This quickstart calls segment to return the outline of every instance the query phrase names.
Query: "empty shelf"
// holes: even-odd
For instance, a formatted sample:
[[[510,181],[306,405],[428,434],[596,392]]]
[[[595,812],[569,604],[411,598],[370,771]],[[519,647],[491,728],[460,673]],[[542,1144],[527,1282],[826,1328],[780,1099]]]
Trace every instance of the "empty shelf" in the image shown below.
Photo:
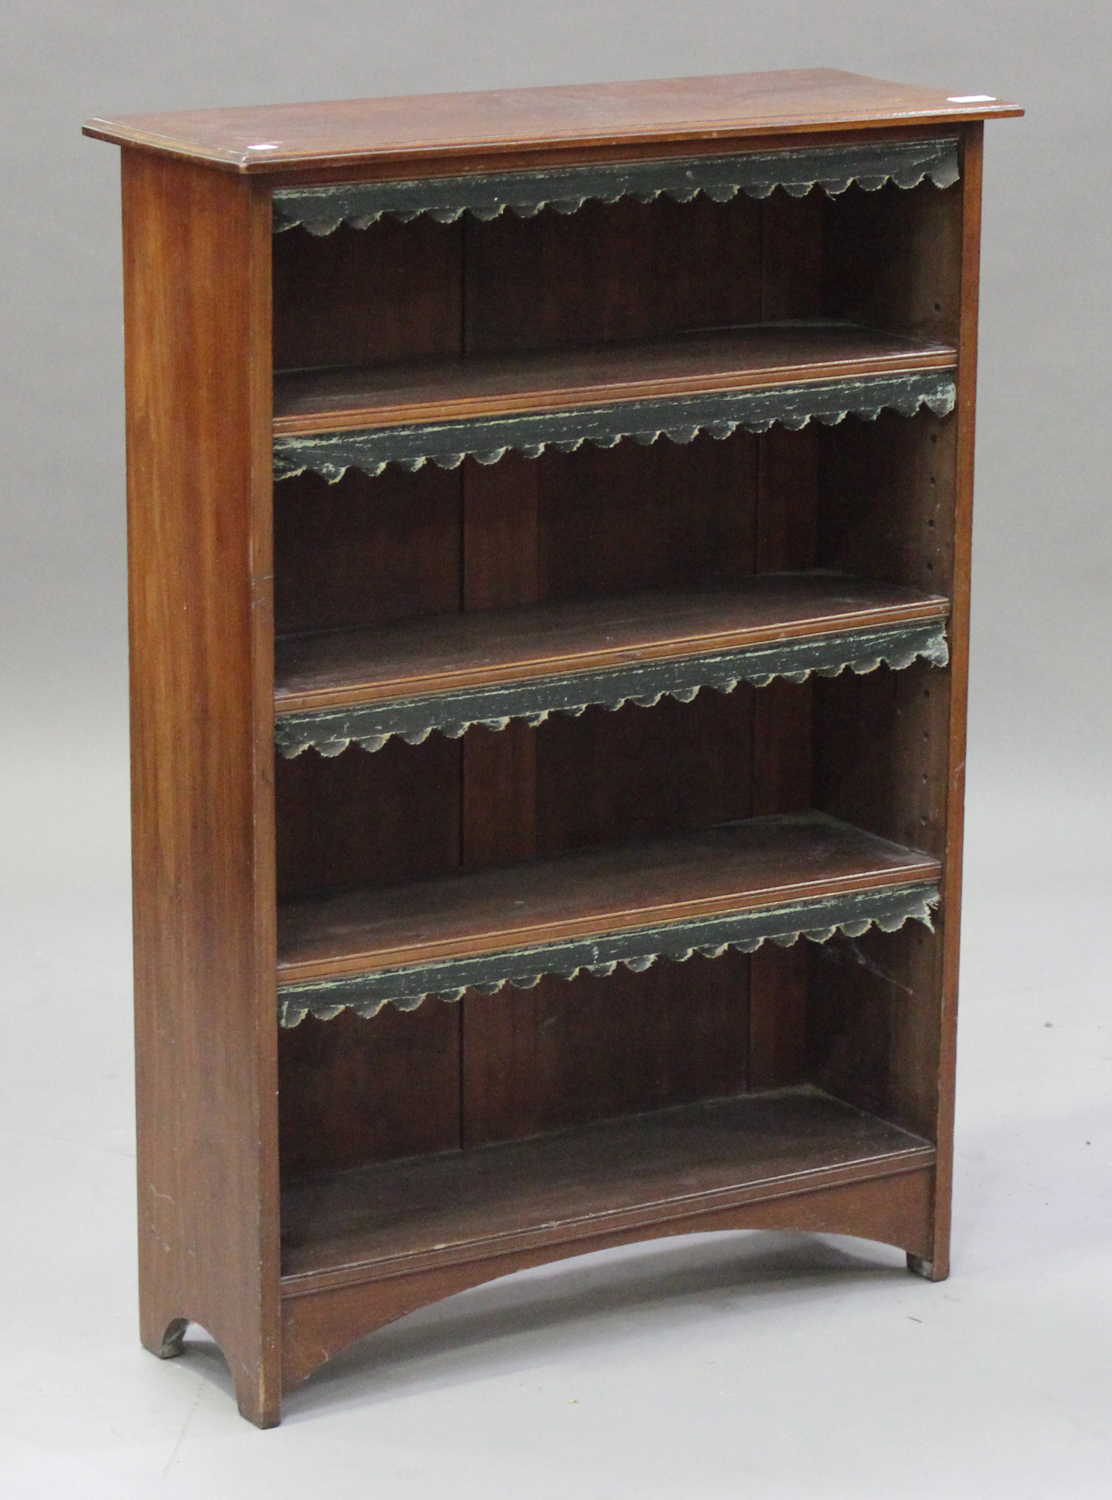
[[[280,903],[278,919],[279,1006],[283,1025],[297,1024],[307,1012],[327,1018],[346,1006],[371,1016],[388,1001],[409,1010],[431,994],[458,1000],[468,987],[493,993],[507,983],[528,988],[545,974],[612,973],[618,963],[644,970],[659,956],[682,962],[697,953],[720,955],[728,946],[751,951],[767,940],[788,944],[803,934],[823,942],[839,929],[858,935],[874,923],[890,931],[912,917],[928,921],[940,867],[937,859],[852,827],[822,813],[812,811],[746,820],[693,833],[613,845],[448,875],[388,888],[358,888],[301,897]]]
[[[761,686],[778,674],[800,681],[813,671],[832,676],[847,667],[869,671],[883,661],[900,668],[918,657],[945,664],[947,600],[912,589],[816,572],[755,576],[727,586],[637,593],[287,636],[276,641],[276,739],[282,754],[294,757],[310,745],[331,756],[353,741],[377,751],[393,734],[419,744],[434,728],[455,737],[477,722],[498,730],[515,717],[539,724],[553,711],[579,713],[590,703],[615,708],[630,700],[649,705],[665,693],[688,701],[703,685],[730,692],[741,679]]]
[[[610,1121],[510,1143],[385,1163],[287,1184],[282,1196],[282,1291],[288,1295],[567,1242],[680,1221],[766,1199],[933,1166],[936,1151],[928,1141],[807,1087],[700,1103]]]
[[[535,455],[549,444],[571,450],[587,439],[608,446],[626,435],[648,443],[663,433],[688,442],[701,430],[723,438],[740,425],[762,431],[777,421],[799,427],[812,418],[834,423],[850,412],[873,415],[885,406],[910,414],[925,403],[941,415],[952,408],[955,352],[950,346],[829,320],[755,325],[537,353],[427,360],[375,367],[281,372],[274,379],[275,474],[281,478],[309,468],[336,479],[351,465],[376,474],[391,460],[416,468],[428,460],[453,468],[469,453],[491,463],[510,447]]]

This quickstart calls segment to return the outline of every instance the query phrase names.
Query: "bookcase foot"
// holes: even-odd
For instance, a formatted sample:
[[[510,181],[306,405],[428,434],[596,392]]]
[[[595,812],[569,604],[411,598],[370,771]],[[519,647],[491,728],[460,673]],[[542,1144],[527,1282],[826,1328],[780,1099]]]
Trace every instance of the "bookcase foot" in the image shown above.
[[[260,1429],[268,1429],[278,1426],[281,1421],[281,1392],[276,1381],[270,1378],[268,1370],[262,1369],[235,1375],[235,1383],[237,1404],[240,1415]]]
[[[244,1418],[260,1428],[268,1428],[278,1425],[281,1419],[281,1395],[276,1358],[265,1359],[260,1363],[251,1359],[233,1360],[222,1345],[218,1345],[227,1361],[235,1390],[238,1408]],[[161,1333],[143,1330],[142,1341],[145,1348],[157,1357],[164,1360],[179,1357],[185,1352],[184,1336],[191,1322],[188,1318],[176,1317],[162,1325],[158,1323],[152,1326],[164,1328]]]
[[[907,1253],[907,1267],[910,1272],[932,1282],[940,1281],[946,1278],[947,1269],[939,1262]]]
[[[160,1339],[150,1350],[162,1359],[170,1359],[182,1355],[184,1346],[183,1341],[189,1323],[189,1319],[175,1318],[170,1321]]]

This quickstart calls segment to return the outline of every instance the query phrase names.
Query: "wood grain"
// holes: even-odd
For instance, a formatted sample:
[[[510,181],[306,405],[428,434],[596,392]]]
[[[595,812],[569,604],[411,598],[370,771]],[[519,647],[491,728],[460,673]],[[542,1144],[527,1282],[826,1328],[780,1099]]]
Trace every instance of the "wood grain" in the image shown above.
[[[662,197],[648,204],[626,199],[612,204],[589,202],[572,215],[546,210],[529,219],[507,214],[486,223],[470,219],[466,223],[466,348],[470,357],[512,352],[524,356],[537,349],[644,339],[699,328],[720,328],[761,318],[759,287],[763,203],[742,195],[727,204],[702,197],[683,205]],[[729,275],[715,273],[718,267],[729,267]]]
[[[345,364],[370,365],[459,353],[462,310],[461,246],[463,226],[447,226],[425,219],[405,223],[390,219],[378,224],[371,233],[341,227],[331,235],[316,237],[298,228],[274,237],[273,298],[274,366],[276,370]]]
[[[247,183],[180,162],[127,151],[123,160],[131,669],[134,905],[141,1323],[144,1343],[155,1352],[179,1352],[182,1320],[200,1321],[220,1346],[232,1370],[241,1412],[264,1427],[279,1417],[277,1073],[274,1004],[273,692],[271,662],[269,202]]]
[[[762,642],[809,637],[898,622],[945,618],[948,601],[910,589],[824,574],[765,575],[718,588],[657,591],[409,621],[386,627],[340,630],[281,638],[276,643],[275,698],[279,713],[429,694],[462,687],[585,671],[618,664],[707,654]]]
[[[330,975],[368,971],[431,958],[486,952],[583,935],[629,929],[722,911],[746,910],[841,892],[929,880],[938,874],[938,860],[814,813],[731,824],[701,833],[601,847],[587,852],[490,868],[402,886],[337,892],[282,902],[279,911],[279,977],[284,984]]]
[[[976,287],[976,227],[979,220],[978,127],[972,126],[963,146],[963,180],[956,188],[927,194],[914,190],[898,201],[881,190],[876,200],[852,191],[829,212],[827,287],[835,310],[851,317],[883,318],[885,326],[958,343],[958,408],[943,420],[924,413],[909,422],[848,423],[840,434],[824,434],[819,562],[866,571],[872,577],[943,590],[954,598],[950,667],[856,679],[836,695],[825,682],[816,687],[816,802],[838,815],[944,857],[943,902],[933,933],[901,931],[880,944],[871,933],[851,943],[840,940],[810,954],[809,1077],[837,1094],[942,1142],[936,1189],[932,1255],[915,1266],[938,1278],[947,1274],[954,1023],[961,770],[964,764],[965,626],[959,619],[958,598],[967,598],[971,488],[971,352],[976,329],[968,310],[969,287]]]
[[[276,628],[280,631],[380,625],[394,619],[459,610],[463,475],[430,467],[411,475],[394,468],[374,480],[353,470],[334,486],[307,474],[274,485]],[[424,1007],[421,1015],[380,1017],[377,1025],[342,1016],[338,1026],[304,1025],[279,1034],[279,1124],[282,1174],[350,1167],[372,1161],[459,1146],[460,1014],[455,1007]],[[461,313],[460,230],[424,221],[409,225],[390,222],[365,235],[345,231],[319,239],[296,230],[273,239],[275,365],[349,359],[372,360],[459,353]],[[327,762],[310,755],[276,765],[277,887],[280,898],[326,884],[391,883],[444,872],[460,863],[461,745],[437,737],[421,748],[394,746],[387,758],[350,754]]]
[[[760,571],[814,568],[817,556],[821,432],[813,422],[797,433],[775,428],[760,438],[754,567]],[[783,948],[766,943],[750,957],[749,1087],[765,1089],[798,1083],[808,1075],[807,1001],[809,962],[805,944]],[[764,204],[762,255],[762,315],[767,318],[810,317],[825,311],[825,271],[830,200],[814,192],[796,200],[780,188]],[[752,813],[757,816],[788,812],[813,805],[813,680],[795,684],[778,678],[756,693],[753,700]]]
[[[294,1278],[365,1279],[433,1263],[450,1264],[540,1242],[572,1241],[611,1228],[684,1216],[720,1204],[793,1192],[802,1188],[931,1165],[934,1152],[928,1142],[812,1090],[801,1090],[707,1102],[556,1133],[545,1138],[365,1169],[287,1185],[283,1206],[283,1278],[288,1288]]]
[[[386,622],[458,610],[460,593],[462,486],[460,473],[429,466],[412,475],[394,467],[373,479],[353,469],[332,486],[313,473],[285,480],[274,487],[275,621],[277,635],[337,629],[348,626],[380,626]]]
[[[904,1162],[897,1158],[887,1175],[857,1178],[850,1167],[843,1182],[801,1177],[794,1192],[697,1209],[680,1217],[648,1220],[621,1227],[600,1225],[578,1239],[541,1243],[451,1264],[370,1280],[335,1280],[322,1272],[283,1281],[283,1329],[284,1389],[290,1390],[339,1350],[408,1312],[462,1290],[530,1266],[644,1240],[680,1234],[736,1230],[771,1230],[852,1235],[900,1247],[917,1260],[929,1251],[934,1171],[929,1165],[903,1170]]]
[[[943,343],[907,338],[864,327],[821,322],[800,324],[769,324],[538,353],[437,360],[339,370],[282,372],[275,377],[275,435],[299,435],[601,404],[613,401],[746,389],[950,367],[955,363],[954,349]]]
[[[910,1257],[909,1266],[936,1281],[949,1275],[959,967],[969,655],[969,614],[973,509],[978,320],[983,166],[983,124],[968,126],[963,137],[963,187],[961,225],[961,271],[958,323],[960,358],[956,415],[956,465],[953,556],[955,611],[955,633],[951,665],[951,693],[945,815],[945,904],[938,1041],[938,1166],[933,1241],[930,1257]]]
[[[276,764],[275,803],[277,818],[277,888],[280,900],[327,886],[366,884],[390,886],[455,869],[460,859],[460,746],[437,734],[415,748],[395,740],[372,757],[354,747],[334,759],[306,755]]]
[[[312,1173],[344,1170],[379,1161],[445,1151],[460,1147],[460,1047],[458,1006],[427,1005],[410,1014],[390,1007],[370,1023],[347,1012],[325,1023],[308,1016],[294,1031],[282,1030],[279,1041],[280,1146],[283,1182]]]
[[[868,1235],[905,1248],[915,1271],[939,1279],[948,1265],[983,119],[1015,106],[818,71],[92,120],[86,132],[124,144],[141,1321],[147,1347],[172,1356],[189,1319],[204,1324],[227,1356],[243,1413],[262,1426],[278,1421],[280,1394],[349,1341],[414,1307],[521,1266],[662,1234],[731,1227],[787,1227]],[[687,651],[740,627],[705,611],[751,573],[818,566],[918,599],[952,600],[952,665],[639,709],[366,754],[273,767],[273,624],[317,657],[310,693],[384,692],[506,670],[538,674],[616,653]],[[274,431],[304,434],[956,365],[957,411],[811,431],[613,448],[408,476],[289,481],[271,491]],[[271,240],[271,188],[934,136],[961,136],[960,183],[755,200],[590,204],[578,214],[454,224],[385,222],[317,240],[298,230]],[[857,889],[936,879],[942,873],[940,922],[747,958],[735,954],[377,1017],[305,1023],[275,1044],[276,917],[285,982]],[[617,595],[689,597],[670,622],[611,611]],[[802,1076],[824,1090],[706,1100]],[[286,1196],[279,1249],[279,1148]],[[756,628],[809,628],[783,615]],[[738,830],[706,826],[761,812]]]
[[[464,1146],[470,1148],[714,1096],[739,1093],[747,1087],[747,955],[730,952],[713,961],[697,955],[681,966],[661,962],[640,975],[620,968],[606,979],[581,973],[573,982],[545,978],[532,991],[508,990],[492,996],[468,995],[464,1002]]]
[[[622,592],[736,579],[751,571],[752,490],[757,440],[739,433],[725,442],[699,438],[689,445],[623,443],[526,460],[510,455],[494,466],[465,465],[468,505],[466,578],[469,607],[580,600]],[[637,975],[622,968],[608,979],[543,980],[532,990],[489,996],[471,992],[463,1000],[463,1134],[469,1147],[731,1090],[744,1085],[747,958],[732,954],[683,974],[670,964]],[[759,318],[760,204],[741,197],[733,202],[587,204],[583,212],[465,223],[467,354],[480,356],[598,338],[633,338]],[[659,712],[593,713],[551,721],[535,731],[513,724],[498,735],[475,729],[465,736],[465,841],[470,858],[482,862],[709,824],[749,814],[747,685],[725,699],[706,694],[686,711],[662,703]],[[729,276],[707,274],[706,267],[726,265]]]
[[[1023,112],[1002,100],[963,102],[938,90],[877,80],[835,69],[792,71],[286,105],[186,111],[89,120],[84,133],[98,138],[194,158],[231,171],[276,172],[306,164],[331,165],[405,158],[419,175],[422,159],[596,144],[614,152],[623,145],[657,141],[713,140],[772,131],[805,133],[841,125],[887,125],[1016,115]]]
[[[412,475],[394,469],[373,480],[354,471],[332,487],[311,474],[274,485],[276,625],[287,630],[382,623],[427,612],[441,619],[460,602],[463,475],[430,467]],[[343,1167],[459,1145],[460,1014],[457,1007],[423,1007],[421,1016],[380,1018],[382,1025],[342,1017],[340,1026],[304,1025],[279,1033],[279,1121],[282,1174]],[[374,758],[357,751],[326,762],[308,755],[275,766],[278,897],[329,884],[394,883],[455,869],[460,860],[461,745],[436,736],[421,747],[392,746]],[[405,333],[417,349],[442,338],[453,317],[458,348],[458,275],[456,287],[435,284],[418,308],[396,309],[392,337]],[[381,331],[388,318],[372,304],[364,325]],[[337,298],[336,318],[351,311],[344,297]],[[297,285],[288,279],[284,293],[293,298]]]

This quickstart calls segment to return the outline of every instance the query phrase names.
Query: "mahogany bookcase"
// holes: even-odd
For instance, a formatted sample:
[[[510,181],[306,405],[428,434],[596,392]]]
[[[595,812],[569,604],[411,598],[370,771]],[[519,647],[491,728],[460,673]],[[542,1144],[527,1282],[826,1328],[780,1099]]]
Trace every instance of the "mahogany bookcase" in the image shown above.
[[[1020,111],[999,101],[813,71],[97,119],[85,131],[123,146],[142,1334],[147,1348],[174,1356],[189,1320],[203,1325],[227,1356],[244,1416],[274,1425],[283,1395],[344,1346],[420,1305],[527,1265],[663,1234],[755,1226],[847,1233],[898,1245],[926,1278],[947,1274],[965,711],[982,120]]]

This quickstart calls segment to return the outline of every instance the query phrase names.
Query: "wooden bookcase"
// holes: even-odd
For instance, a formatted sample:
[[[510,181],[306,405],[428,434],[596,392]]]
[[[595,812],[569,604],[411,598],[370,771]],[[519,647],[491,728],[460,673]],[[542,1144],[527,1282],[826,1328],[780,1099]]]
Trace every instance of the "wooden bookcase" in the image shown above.
[[[818,71],[93,120],[86,132],[122,145],[127,356],[141,1275],[143,1342],[169,1357],[196,1320],[225,1351],[245,1417],[276,1424],[282,1395],[341,1348],[412,1308],[526,1265],[653,1236],[719,1228],[798,1228],[860,1235],[900,1246],[922,1276],[947,1274],[982,127],[1012,105]]]

